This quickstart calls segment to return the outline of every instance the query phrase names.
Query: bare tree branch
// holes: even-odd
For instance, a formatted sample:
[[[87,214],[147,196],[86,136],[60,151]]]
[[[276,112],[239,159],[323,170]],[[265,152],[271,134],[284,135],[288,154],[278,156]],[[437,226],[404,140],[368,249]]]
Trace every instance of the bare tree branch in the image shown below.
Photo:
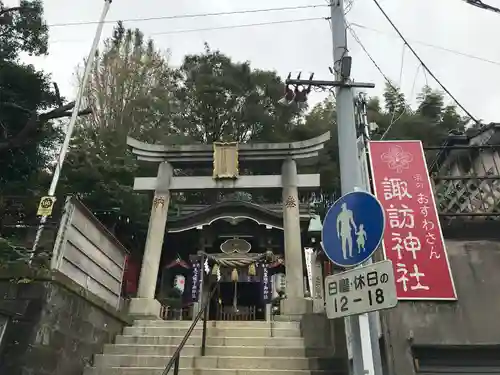
[[[30,117],[23,129],[16,135],[4,142],[0,142],[0,153],[8,151],[22,146],[27,142],[30,135],[36,130],[44,126],[48,121],[71,116],[72,112],[70,111],[75,107],[75,102],[73,101],[47,112],[40,114],[36,112],[25,108],[14,103],[0,103],[0,107],[9,107],[30,114]],[[78,116],[91,114],[91,109],[86,109],[78,112]]]

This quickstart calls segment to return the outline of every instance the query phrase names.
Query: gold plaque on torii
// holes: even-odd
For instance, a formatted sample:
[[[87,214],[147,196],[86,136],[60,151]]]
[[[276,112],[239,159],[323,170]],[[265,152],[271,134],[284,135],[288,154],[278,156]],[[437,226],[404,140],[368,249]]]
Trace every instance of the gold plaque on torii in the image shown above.
[[[229,142],[225,143],[221,142],[213,142],[213,179],[237,179],[239,176],[238,149],[238,142]]]

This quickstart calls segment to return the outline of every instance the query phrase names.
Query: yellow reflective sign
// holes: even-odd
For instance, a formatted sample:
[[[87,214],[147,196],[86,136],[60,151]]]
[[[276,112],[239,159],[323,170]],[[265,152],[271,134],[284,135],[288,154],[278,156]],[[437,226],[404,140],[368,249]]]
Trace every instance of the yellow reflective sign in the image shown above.
[[[46,196],[41,198],[38,208],[37,213],[38,216],[49,216],[51,215],[56,198],[50,196]]]

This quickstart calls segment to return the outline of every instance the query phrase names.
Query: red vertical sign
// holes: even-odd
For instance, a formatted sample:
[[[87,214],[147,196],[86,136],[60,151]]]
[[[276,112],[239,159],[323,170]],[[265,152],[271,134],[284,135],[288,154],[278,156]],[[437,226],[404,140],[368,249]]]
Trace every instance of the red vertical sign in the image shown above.
[[[369,145],[371,168],[375,193],[384,208],[386,222],[383,243],[385,258],[392,261],[397,285],[397,294],[399,299],[414,300],[455,300],[457,297],[440,225],[439,219],[421,141],[371,141]]]

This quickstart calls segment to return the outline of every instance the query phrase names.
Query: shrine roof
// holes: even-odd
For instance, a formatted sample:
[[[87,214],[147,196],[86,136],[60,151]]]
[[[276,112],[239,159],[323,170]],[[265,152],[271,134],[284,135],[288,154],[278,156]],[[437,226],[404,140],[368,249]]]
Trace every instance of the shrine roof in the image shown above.
[[[283,160],[289,158],[295,159],[303,164],[310,164],[315,162],[320,152],[324,147],[324,143],[330,139],[330,131],[319,136],[305,141],[278,143],[260,143],[238,144],[238,156],[240,163],[244,164]],[[176,166],[187,165],[212,165],[213,161],[213,144],[177,145],[161,145],[145,143],[131,137],[127,137],[127,143],[138,160],[150,162],[160,162],[167,161]]]
[[[259,205],[248,202],[235,200],[220,202],[213,205],[187,205],[179,209],[178,215],[174,216],[170,215],[168,219],[167,230],[171,233],[181,232],[209,225],[218,220],[224,220],[237,222],[243,220],[250,220],[267,227],[283,230],[283,214],[281,204],[265,205]],[[312,216],[310,209],[308,204],[299,204],[301,224],[307,227]]]

